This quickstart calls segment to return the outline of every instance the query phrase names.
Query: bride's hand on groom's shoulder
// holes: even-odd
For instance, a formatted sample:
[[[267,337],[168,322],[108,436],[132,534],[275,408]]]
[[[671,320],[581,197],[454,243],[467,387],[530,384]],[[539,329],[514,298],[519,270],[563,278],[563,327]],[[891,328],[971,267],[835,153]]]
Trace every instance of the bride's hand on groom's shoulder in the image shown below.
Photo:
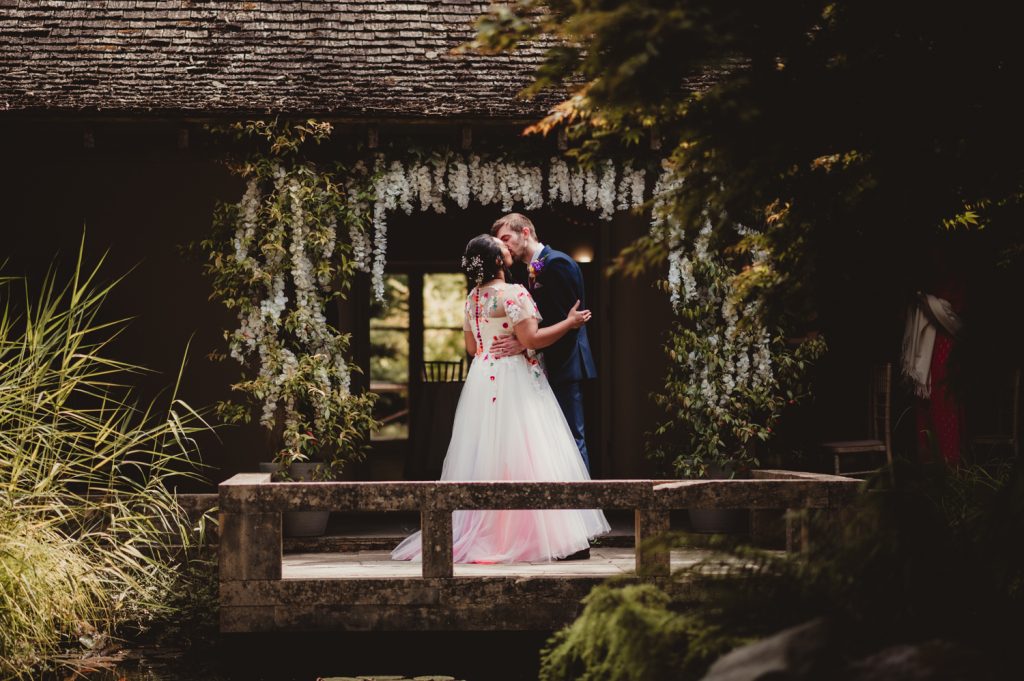
[[[497,359],[517,355],[522,353],[527,349],[518,341],[515,336],[508,336],[506,337],[501,337],[493,342],[491,346],[491,354]]]
[[[580,302],[578,299],[567,315],[567,320],[572,328],[577,329],[583,326],[591,319],[592,313],[588,310],[579,310]]]

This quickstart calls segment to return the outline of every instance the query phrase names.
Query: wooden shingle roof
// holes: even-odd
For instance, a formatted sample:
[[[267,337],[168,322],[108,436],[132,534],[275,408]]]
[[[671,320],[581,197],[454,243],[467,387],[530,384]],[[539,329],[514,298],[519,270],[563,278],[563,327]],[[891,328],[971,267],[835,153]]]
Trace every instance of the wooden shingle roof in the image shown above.
[[[552,96],[528,102],[515,96],[529,80],[544,51],[538,46],[502,56],[453,55],[450,50],[473,37],[475,20],[490,3],[471,0],[438,0],[415,2],[322,1],[152,0],[0,0],[0,111],[205,115],[277,112],[363,117],[525,118],[544,113],[553,102]]]

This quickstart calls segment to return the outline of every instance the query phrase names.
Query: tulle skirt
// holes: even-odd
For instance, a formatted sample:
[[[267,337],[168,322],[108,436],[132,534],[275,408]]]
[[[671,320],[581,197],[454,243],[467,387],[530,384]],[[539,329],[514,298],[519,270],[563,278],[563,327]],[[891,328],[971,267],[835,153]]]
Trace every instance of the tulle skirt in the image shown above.
[[[443,466],[441,479],[456,481],[581,481],[590,479],[571,432],[539,364],[533,363],[522,355],[495,360],[487,353],[473,360],[456,411],[453,433]],[[587,548],[590,539],[611,529],[600,510],[468,510],[453,512],[453,558],[456,563],[490,563],[553,560]],[[396,560],[421,560],[420,531],[403,540],[390,556]]]

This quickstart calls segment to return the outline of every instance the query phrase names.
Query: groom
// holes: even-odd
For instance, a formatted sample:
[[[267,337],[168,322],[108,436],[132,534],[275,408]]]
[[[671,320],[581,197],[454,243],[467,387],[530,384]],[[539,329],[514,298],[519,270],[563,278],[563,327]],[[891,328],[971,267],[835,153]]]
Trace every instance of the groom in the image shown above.
[[[585,308],[583,279],[579,265],[566,254],[544,245],[538,241],[536,230],[530,219],[520,213],[510,213],[496,221],[491,229],[491,234],[502,240],[508,247],[514,259],[527,266],[527,280],[518,282],[529,288],[542,316],[541,328],[563,320],[575,303],[579,300],[581,309]],[[581,381],[597,377],[589,343],[586,326],[568,333],[543,351],[549,382],[569,426],[588,471],[590,466],[584,435],[584,419]],[[512,335],[492,345],[492,351],[497,358],[521,353],[525,349]]]

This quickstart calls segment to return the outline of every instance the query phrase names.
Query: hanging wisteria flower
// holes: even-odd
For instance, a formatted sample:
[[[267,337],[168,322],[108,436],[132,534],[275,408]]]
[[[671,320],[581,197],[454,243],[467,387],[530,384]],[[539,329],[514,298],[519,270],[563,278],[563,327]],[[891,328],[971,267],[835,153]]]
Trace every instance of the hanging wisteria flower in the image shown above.
[[[586,172],[582,167],[577,167],[570,173],[570,195],[571,199],[570,203],[577,206],[584,205],[585,199]]]
[[[753,443],[767,440],[784,407],[807,393],[803,384],[808,364],[824,352],[824,342],[817,338],[790,348],[780,330],[770,328],[758,302],[741,302],[734,282],[742,263],[733,262],[714,250],[710,244],[711,224],[707,215],[698,233],[689,238],[684,227],[676,222],[667,197],[681,187],[681,181],[667,168],[657,183],[651,229],[668,236],[670,242],[668,279],[665,283],[676,319],[666,350],[671,360],[664,392],[654,397],[669,418],[655,429],[652,453],[670,459],[677,475],[701,478],[710,472],[735,474],[758,463]],[[754,253],[754,262],[765,254]]]
[[[641,205],[645,202],[646,178],[646,169],[640,168],[632,170],[629,176],[630,179],[631,207],[636,207]]]
[[[610,160],[606,160],[603,165],[601,172],[601,177],[598,189],[597,201],[600,208],[600,218],[603,220],[611,220],[615,210],[615,198],[616,172],[614,162]]]
[[[587,209],[593,212],[597,212],[599,205],[599,193],[600,187],[597,176],[593,168],[587,168],[584,172],[585,183],[584,194],[584,202]]]
[[[448,183],[450,195],[457,205],[462,209],[468,208],[471,196],[469,176],[469,166],[460,158],[449,165],[449,179]]]
[[[550,162],[549,171],[549,200],[553,203],[560,201],[568,203],[571,203],[570,181],[569,169],[565,161],[560,158],[552,158]]]
[[[632,161],[627,161],[623,168],[620,180],[617,187],[616,196],[616,209],[622,211],[628,210],[631,206],[630,195],[633,186],[632,181],[633,170]]]
[[[317,453],[325,459],[320,476],[333,477],[346,462],[361,458],[372,427],[373,394],[352,395],[350,366],[345,357],[350,338],[327,323],[326,302],[343,293],[358,267],[365,266],[370,253],[365,215],[369,208],[370,182],[365,166],[355,167],[345,180],[295,157],[293,153],[310,133],[318,140],[329,133],[329,126],[307,121],[300,126],[284,123],[274,129],[274,138],[295,140],[238,167],[247,187],[238,204],[222,204],[215,213],[212,234],[202,245],[209,250],[207,271],[214,280],[214,294],[237,313],[238,327],[226,334],[230,356],[242,365],[243,377],[233,388],[246,396],[247,406],[221,402],[218,411],[225,421],[248,420],[251,411],[267,429],[280,434],[281,444],[275,458],[283,466]],[[388,187],[391,205],[396,206],[406,192],[397,181]],[[254,137],[265,136],[266,124],[252,123],[242,129]]]
[[[499,157],[486,159],[477,154],[464,155],[447,152],[432,155],[425,161],[388,160],[382,153],[376,157],[372,183],[372,205],[357,201],[358,189],[350,188],[350,202],[365,214],[374,234],[354,228],[351,233],[353,253],[359,268],[371,273],[372,285],[376,299],[383,303],[388,223],[388,213],[398,209],[410,215],[417,203],[420,211],[446,212],[444,198],[450,199],[463,210],[473,201],[484,206],[498,203],[503,211],[539,209],[545,205],[545,168]],[[600,162],[597,168],[586,169],[577,164],[571,166],[564,158],[554,157],[547,164],[547,201],[584,206],[593,211],[603,220],[611,220],[616,209],[622,210],[645,203],[645,170],[627,163],[620,174],[615,163],[609,159]]]

